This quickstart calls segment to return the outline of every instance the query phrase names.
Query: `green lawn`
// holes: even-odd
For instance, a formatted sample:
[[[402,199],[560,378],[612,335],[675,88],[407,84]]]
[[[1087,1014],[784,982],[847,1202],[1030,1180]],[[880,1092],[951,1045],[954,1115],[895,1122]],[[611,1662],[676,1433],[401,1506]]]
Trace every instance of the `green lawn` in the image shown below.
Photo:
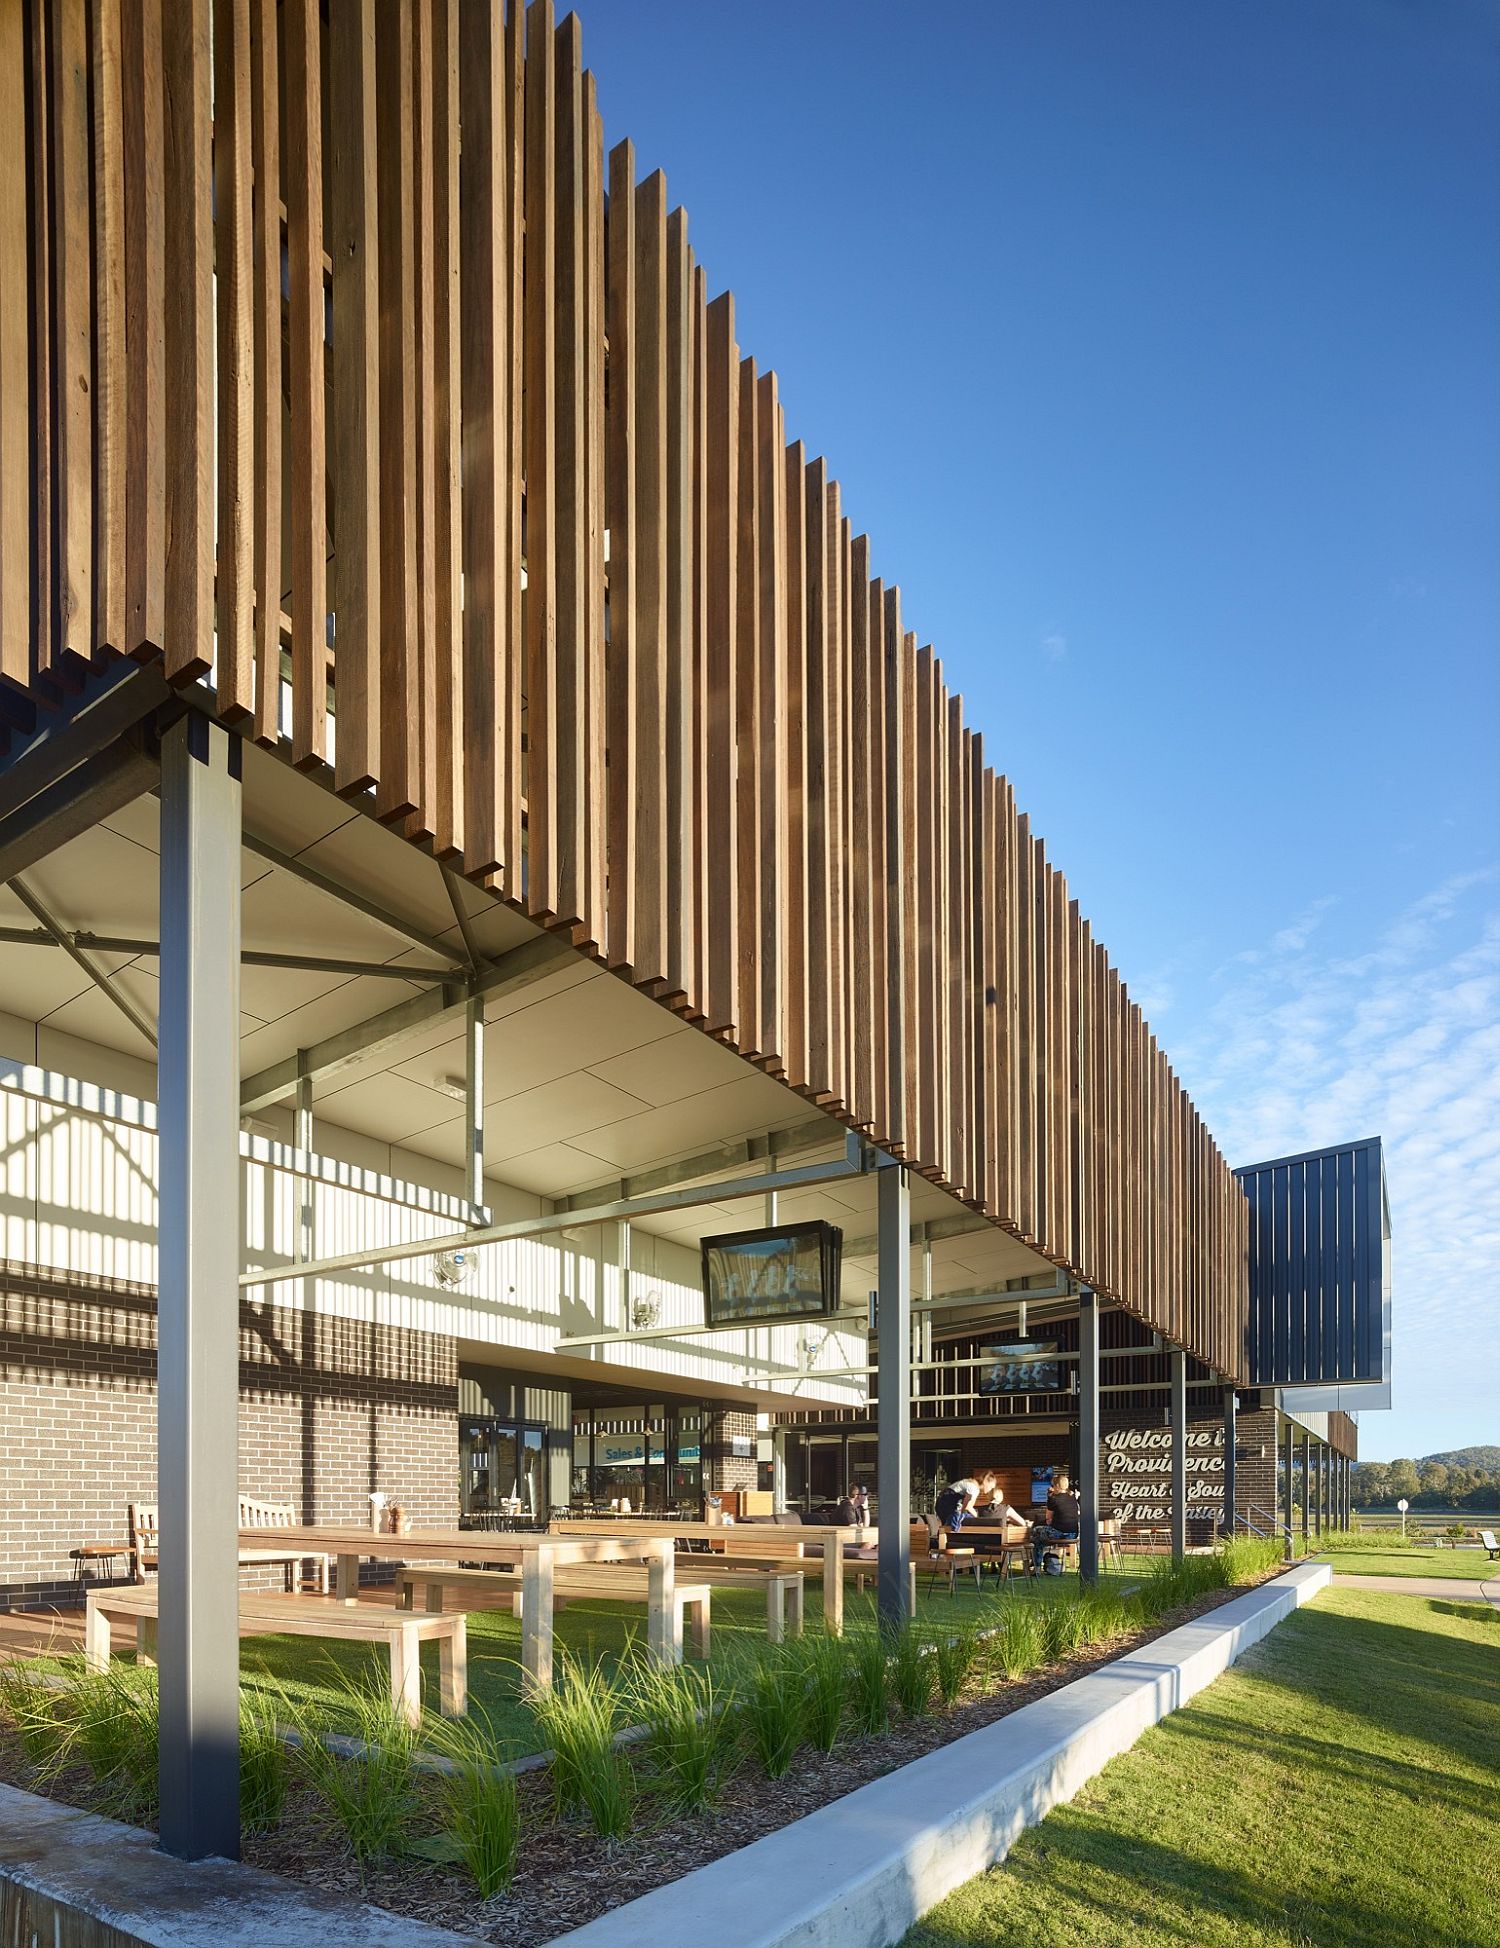
[[[341,1696],[350,1684],[384,1684],[390,1663],[384,1646],[327,1642],[301,1637],[258,1636],[241,1641],[243,1682],[253,1690],[266,1679],[297,1701],[318,1703],[330,1711],[336,1726],[345,1719]],[[517,1756],[540,1746],[531,1715],[520,1703],[520,1622],[506,1610],[488,1610],[468,1614],[468,1673],[471,1701],[484,1710],[500,1735],[511,1739]],[[645,1644],[645,1605],[574,1599],[556,1617],[555,1634],[560,1669],[563,1652],[582,1662],[614,1665],[630,1647]],[[968,1620],[1005,1602],[1040,1601],[1076,1591],[1077,1575],[1007,1585],[1002,1598],[994,1581],[986,1581],[982,1596],[967,1585],[953,1598],[943,1586],[929,1594],[924,1570],[918,1572],[918,1615],[923,1621]],[[712,1639],[715,1664],[765,1642],[765,1601],[758,1592],[716,1588],[712,1591]],[[422,1650],[424,1709],[438,1709],[437,1649],[426,1645]],[[874,1594],[858,1595],[847,1589],[844,1612],[849,1627],[874,1621]],[[812,1631],[822,1628],[821,1580],[808,1579],[805,1622]],[[1126,1586],[1140,1582],[1142,1571],[1125,1569],[1105,1578]]]
[[[1458,1579],[1477,1582],[1491,1578],[1500,1583],[1500,1562],[1491,1562],[1483,1549],[1386,1549],[1367,1551],[1342,1548],[1325,1554],[1336,1573],[1378,1576]],[[1308,1553],[1311,1560],[1321,1559],[1316,1545],[1311,1545]]]
[[[1083,1948],[1124,1941],[1147,1948],[1491,1948],[1500,1912],[1500,1611],[1475,1604],[1336,1588],[1286,1621],[1225,1676],[1115,1760],[1069,1806],[1058,1808],[1019,1841],[1004,1864],[952,1895],[907,1936],[906,1948],[972,1948],[1015,1941],[1031,1948]]]

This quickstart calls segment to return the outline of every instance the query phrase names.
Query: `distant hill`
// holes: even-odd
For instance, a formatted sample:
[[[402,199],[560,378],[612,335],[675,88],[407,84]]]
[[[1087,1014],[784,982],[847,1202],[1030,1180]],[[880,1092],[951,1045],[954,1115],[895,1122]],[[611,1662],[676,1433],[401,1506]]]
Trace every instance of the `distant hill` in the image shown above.
[[[1492,1472],[1500,1471],[1500,1445],[1477,1445],[1458,1450],[1439,1452],[1420,1457],[1418,1467],[1428,1462],[1441,1464],[1448,1467],[1457,1467]]]

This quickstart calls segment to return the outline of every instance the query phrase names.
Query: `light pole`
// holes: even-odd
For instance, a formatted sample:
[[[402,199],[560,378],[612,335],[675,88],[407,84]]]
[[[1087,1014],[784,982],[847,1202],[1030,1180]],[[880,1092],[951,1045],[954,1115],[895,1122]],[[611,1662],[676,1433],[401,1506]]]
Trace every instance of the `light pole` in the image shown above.
[[[1403,1498],[1398,1500],[1397,1506],[1401,1515],[1402,1533],[1403,1541],[1406,1533],[1405,1524],[1409,1503],[1407,1499]]]

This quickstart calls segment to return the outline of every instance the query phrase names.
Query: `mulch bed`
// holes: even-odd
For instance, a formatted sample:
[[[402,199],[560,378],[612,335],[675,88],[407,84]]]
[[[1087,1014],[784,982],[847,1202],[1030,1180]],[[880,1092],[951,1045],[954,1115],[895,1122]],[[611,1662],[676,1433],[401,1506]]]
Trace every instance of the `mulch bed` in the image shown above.
[[[1146,1630],[1059,1660],[1019,1680],[1000,1680],[992,1689],[924,1719],[894,1721],[884,1736],[845,1739],[830,1755],[803,1747],[787,1776],[772,1782],[752,1767],[730,1777],[709,1812],[663,1815],[642,1798],[639,1829],[625,1841],[602,1842],[582,1819],[557,1820],[545,1771],[526,1773],[518,1781],[523,1821],[520,1866],[508,1894],[481,1902],[466,1874],[407,1856],[361,1870],[328,1829],[307,1789],[293,1785],[282,1822],[274,1833],[246,1836],[244,1859],[256,1866],[484,1941],[534,1948],[794,1821],[966,1734],[980,1729],[1245,1593],[1253,1584],[1209,1593]],[[0,1780],[36,1791],[23,1758],[9,1742],[0,1740]],[[59,1780],[53,1795],[84,1807],[99,1797],[86,1773]]]

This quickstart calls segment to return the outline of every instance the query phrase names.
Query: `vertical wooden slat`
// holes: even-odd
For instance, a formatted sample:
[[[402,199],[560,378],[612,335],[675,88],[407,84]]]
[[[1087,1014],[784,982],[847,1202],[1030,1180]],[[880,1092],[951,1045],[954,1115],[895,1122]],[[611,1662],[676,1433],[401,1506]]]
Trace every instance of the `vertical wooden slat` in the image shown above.
[[[252,521],[255,677],[254,734],[258,741],[273,745],[279,735],[282,593],[283,408],[282,387],[280,160],[277,0],[252,0],[250,21],[253,274],[252,315]],[[128,469],[132,492],[128,554],[134,557],[137,466],[133,458]],[[133,353],[131,359],[131,423],[134,428],[138,377]],[[129,291],[134,291],[139,262],[132,248]],[[131,204],[127,193],[127,232]]]
[[[914,876],[917,988],[916,1040],[914,1050],[917,1067],[917,1154],[924,1163],[933,1163],[938,1155],[939,1015],[934,948],[939,838],[936,818],[935,739],[937,713],[934,659],[930,645],[921,647],[916,660],[915,784],[916,800],[915,858],[920,862]]]
[[[808,975],[808,835],[806,779],[807,747],[806,705],[808,604],[806,569],[807,527],[806,457],[801,441],[787,446],[784,457],[786,556],[785,732],[783,742],[788,828],[785,941],[786,991],[786,1059],[789,1078],[800,1087],[811,1085],[810,1014]]]
[[[735,771],[736,735],[735,701],[737,589],[738,429],[739,385],[732,296],[725,292],[708,306],[706,376],[707,496],[706,516],[707,778],[706,832],[708,873],[707,921],[709,978],[705,1017],[710,1032],[733,1035],[737,1027],[738,909]]]
[[[220,714],[231,722],[251,714],[254,699],[253,414],[253,357],[252,116],[249,0],[214,0],[214,124],[213,145],[217,288],[218,513],[216,553],[217,697]]]
[[[36,670],[40,673],[53,670],[57,619],[57,591],[55,586],[54,507],[58,491],[53,413],[54,354],[52,341],[53,229],[51,150],[51,94],[48,59],[48,14],[41,5],[32,5],[27,16],[27,146],[31,168],[28,188],[31,436],[30,481],[32,508],[30,527]],[[156,100],[160,102],[159,41],[156,65]],[[143,18],[151,18],[149,1]]]
[[[51,665],[57,670],[68,657],[89,658],[93,645],[93,377],[89,68],[86,0],[54,0],[49,9],[53,383],[53,457],[55,472],[57,632],[51,643]],[[196,143],[196,104],[190,101],[181,129],[184,139]],[[189,64],[186,78],[194,89],[207,85]]]
[[[786,493],[784,417],[774,372],[758,380],[756,423],[759,519],[758,538],[759,612],[760,910],[757,931],[761,1059],[777,1073],[785,1069],[786,994],[785,989],[788,820],[784,752],[786,725]]]
[[[606,630],[606,479],[605,424],[606,398],[605,185],[604,133],[593,73],[584,72],[585,211],[584,259],[585,271],[584,375],[585,391],[585,575],[586,667],[584,679],[586,718],[583,759],[586,912],[594,916],[588,932],[603,941],[607,924],[607,831],[605,806],[607,729]]]
[[[901,1156],[910,1148],[910,1128],[907,1111],[906,970],[907,911],[910,887],[905,840],[906,722],[904,692],[905,647],[901,621],[899,588],[886,589],[881,623],[885,742],[881,765],[883,778],[885,883],[883,948],[885,961],[887,1066],[884,1081],[887,1138],[894,1153]]]
[[[667,916],[666,995],[685,1000],[692,987],[693,942],[699,923],[693,861],[693,717],[692,540],[692,373],[693,369],[692,286],[686,214],[679,208],[670,213],[667,224],[665,389],[666,393],[666,668]]]
[[[505,760],[500,795],[503,890],[516,905],[524,902],[527,861],[524,816],[524,777],[526,636],[523,610],[525,435],[525,314],[526,108],[524,0],[509,0],[505,29],[507,298],[509,365],[501,488],[506,578],[496,601],[506,605],[502,636],[507,648],[499,707],[505,727]]]
[[[213,279],[210,34],[208,0],[183,0],[163,9],[162,46],[166,115],[165,212],[167,306],[165,347],[166,528],[166,633],[163,668],[169,681],[184,682],[205,673],[211,666],[213,622]]]
[[[737,899],[735,988],[738,1026],[737,1045],[744,1054],[758,1058],[764,1053],[757,959],[761,943],[761,803],[760,600],[759,401],[754,360],[740,360],[735,378],[738,387],[735,528],[734,715],[735,745],[734,835],[736,848]]]
[[[30,337],[29,329],[26,82],[28,69],[24,13],[20,7],[0,7],[0,680],[24,690],[33,680],[35,614],[32,603]]]
[[[526,13],[525,108],[524,441],[526,581],[527,839],[526,905],[534,916],[544,919],[559,915],[559,883],[557,781],[557,674],[558,604],[554,505],[556,474],[554,407],[557,364],[556,341],[555,176],[556,108],[552,0],[533,0]]]
[[[329,22],[330,235],[334,326],[331,349],[331,467],[334,496],[334,546],[330,569],[330,592],[335,621],[336,789],[345,796],[360,793],[376,782],[380,771],[379,648],[381,634],[379,350],[379,251],[376,202],[377,137],[375,0],[331,0]]]
[[[637,261],[634,145],[625,140],[611,152],[606,282],[610,377],[607,395],[606,452],[606,498],[609,534],[609,634],[607,661],[608,820],[609,824],[608,957],[612,966],[628,970],[636,958],[636,879],[633,862],[637,740],[635,625],[636,475],[635,467],[637,378],[635,353]]]
[[[94,286],[94,368],[93,399],[96,496],[93,649],[95,656],[126,653],[126,488],[125,241],[121,0],[90,0]],[[248,224],[248,176],[243,193],[245,219]],[[240,115],[248,116],[248,91]]]
[[[829,991],[829,1093],[831,1105],[843,1105],[847,1096],[847,1014],[845,930],[845,889],[847,869],[844,817],[844,714],[847,666],[842,539],[841,491],[837,480],[825,481],[823,502],[825,599],[824,667],[823,677],[824,805],[826,880],[826,975]]]
[[[667,883],[668,815],[666,751],[668,620],[667,477],[667,197],[665,177],[657,170],[634,190],[636,267],[634,328],[630,339],[634,354],[634,660],[634,963],[637,982],[654,983],[667,980]]]
[[[866,536],[852,539],[849,598],[850,684],[849,862],[850,924],[849,942],[851,1007],[850,1018],[850,1114],[858,1126],[871,1128],[874,1114],[874,960],[871,937],[873,900],[870,813],[871,730],[874,708],[871,686],[869,544]]]
[[[889,1128],[888,1064],[888,965],[886,951],[886,763],[887,723],[884,672],[884,624],[885,592],[881,579],[871,580],[867,592],[866,692],[869,700],[866,837],[868,852],[868,908],[866,919],[869,958],[868,1009],[871,1018],[869,1128],[873,1131]]]
[[[708,341],[706,275],[701,265],[692,261],[692,445],[693,449],[692,576],[694,684],[694,720],[693,863],[698,921],[694,947],[693,991],[689,998],[691,1012],[699,1019],[707,1018],[710,982],[709,813],[708,751],[710,703],[708,601]]]
[[[286,86],[285,103],[290,415],[290,488],[293,762],[303,768],[317,766],[326,755],[327,579],[325,340],[321,75],[318,0],[285,0],[282,9]]]
[[[556,692],[554,726],[556,826],[556,919],[580,929],[579,944],[593,945],[604,938],[604,914],[589,911],[586,895],[587,865],[586,802],[588,700],[586,689],[590,627],[586,473],[588,438],[584,418],[589,393],[585,369],[586,277],[584,260],[585,128],[579,18],[571,12],[556,29],[554,40],[555,79],[554,260],[556,283],[555,335],[555,460]]]
[[[436,507],[437,471],[435,198],[436,146],[434,83],[434,0],[419,0],[411,12],[413,203],[414,457],[415,478],[417,719],[414,806],[405,823],[405,836],[420,843],[439,841],[438,722],[441,706],[438,639],[438,582],[440,573]]]
[[[805,877],[806,941],[805,975],[808,1082],[814,1096],[831,1103],[836,1089],[831,931],[829,795],[830,740],[828,719],[829,611],[828,485],[824,460],[816,458],[804,469],[805,511],[802,569],[805,603],[803,715],[804,739],[803,818],[806,855]]]
[[[435,793],[432,814],[435,853],[440,857],[462,857],[464,847],[466,705],[462,648],[460,239],[459,226],[460,112],[458,26],[460,0],[433,0],[432,248],[434,465],[432,575],[435,600]]]

